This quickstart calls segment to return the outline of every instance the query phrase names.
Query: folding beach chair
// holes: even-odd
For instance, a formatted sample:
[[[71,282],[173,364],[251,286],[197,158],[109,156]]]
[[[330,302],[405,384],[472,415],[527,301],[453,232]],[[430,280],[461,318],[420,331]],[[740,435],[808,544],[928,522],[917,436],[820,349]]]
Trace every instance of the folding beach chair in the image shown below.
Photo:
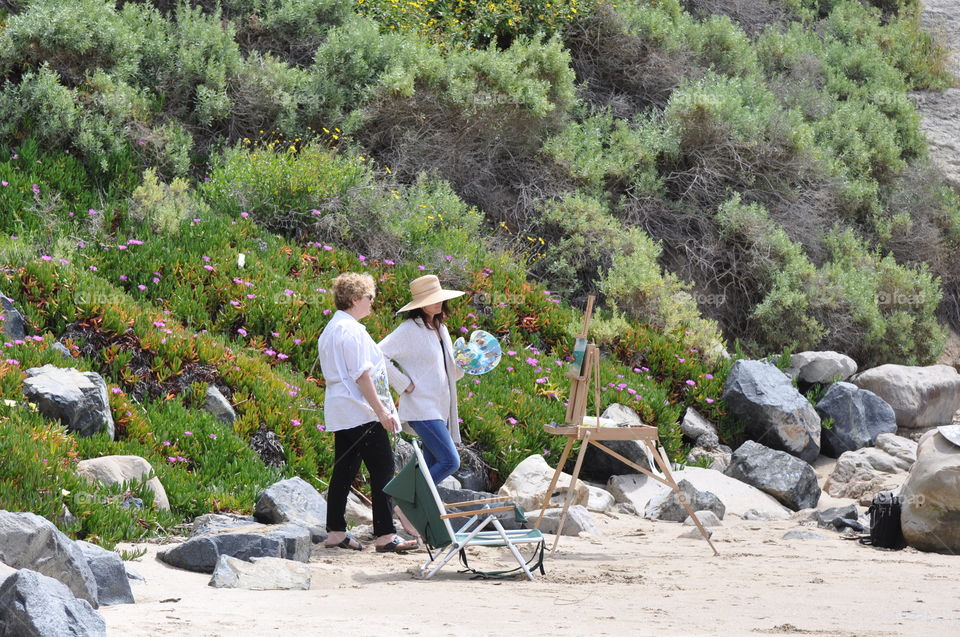
[[[481,576],[492,577],[504,577],[522,572],[533,581],[531,567],[543,571],[544,538],[538,529],[506,530],[495,514],[512,510],[521,517],[517,520],[525,522],[522,512],[514,504],[492,507],[487,506],[492,502],[501,502],[509,499],[503,497],[444,504],[430,475],[417,442],[413,441],[414,454],[408,462],[386,486],[384,490],[393,497],[396,503],[419,532],[428,550],[429,558],[420,568],[419,576],[430,578],[453,557],[459,553],[465,567]],[[470,568],[464,550],[474,546],[507,547],[519,564],[517,568],[493,572],[483,572]],[[517,546],[534,543],[534,555],[526,561]],[[469,518],[458,531],[454,531],[450,521],[454,518]],[[448,509],[478,506],[482,508],[448,514]],[[495,530],[484,530],[491,526]]]

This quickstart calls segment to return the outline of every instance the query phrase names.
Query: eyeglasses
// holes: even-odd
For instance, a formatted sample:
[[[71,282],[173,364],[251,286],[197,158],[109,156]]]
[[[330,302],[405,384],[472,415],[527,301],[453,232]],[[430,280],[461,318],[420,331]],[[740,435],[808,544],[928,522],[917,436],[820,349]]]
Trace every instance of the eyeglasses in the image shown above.
[[[370,300],[372,304],[376,297],[376,295],[370,294],[364,295],[364,297]]]

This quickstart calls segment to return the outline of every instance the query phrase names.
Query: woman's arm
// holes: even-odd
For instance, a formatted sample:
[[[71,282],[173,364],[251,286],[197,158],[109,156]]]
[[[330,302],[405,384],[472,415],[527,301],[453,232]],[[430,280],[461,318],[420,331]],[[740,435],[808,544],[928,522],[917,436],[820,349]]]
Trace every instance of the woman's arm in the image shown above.
[[[413,391],[414,386],[412,380],[396,366],[394,359],[403,353],[405,340],[403,331],[405,323],[401,323],[395,330],[382,339],[378,345],[386,358],[386,364],[389,383],[396,391],[407,393]]]

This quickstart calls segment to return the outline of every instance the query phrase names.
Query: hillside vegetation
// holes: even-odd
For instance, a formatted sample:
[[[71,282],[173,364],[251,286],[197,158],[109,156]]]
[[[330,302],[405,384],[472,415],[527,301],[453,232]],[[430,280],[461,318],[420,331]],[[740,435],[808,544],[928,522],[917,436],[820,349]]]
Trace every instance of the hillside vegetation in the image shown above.
[[[409,280],[427,271],[470,293],[450,318],[456,331],[484,329],[500,335],[506,357],[496,372],[461,383],[463,429],[499,479],[528,454],[560,451],[540,425],[564,417],[565,361],[587,294],[597,294],[604,309],[590,333],[605,351],[603,402],[627,403],[660,429],[666,448],[679,459],[684,451],[675,422],[691,404],[718,423],[728,443],[742,436],[718,399],[728,362],[720,353],[730,344],[755,357],[791,349],[830,348],[852,355],[861,365],[930,362],[943,348],[943,323],[960,324],[960,201],[930,167],[908,90],[949,86],[941,50],[919,29],[915,2],[831,0],[542,2],[252,0],[126,2],[37,0],[5,2],[0,28],[0,289],[19,303],[32,338],[4,344],[0,386],[4,399],[21,402],[24,368],[63,361],[51,346],[58,340],[73,350],[73,366],[105,376],[117,425],[117,441],[76,438],[21,404],[0,407],[0,503],[57,518],[65,503],[77,517],[65,530],[106,542],[152,533],[211,510],[248,511],[258,490],[282,476],[301,475],[322,489],[332,455],[332,437],[322,432],[323,383],[314,367],[316,339],[334,305],[325,287],[340,270],[368,270],[379,280],[378,311],[365,323],[375,339],[392,329]],[[123,510],[120,489],[91,498],[70,469],[78,458],[129,453],[150,459],[170,496],[173,512]],[[218,385],[236,407],[239,420],[225,428],[200,408],[209,383]],[[247,442],[274,431],[285,450],[281,466],[264,464]]]

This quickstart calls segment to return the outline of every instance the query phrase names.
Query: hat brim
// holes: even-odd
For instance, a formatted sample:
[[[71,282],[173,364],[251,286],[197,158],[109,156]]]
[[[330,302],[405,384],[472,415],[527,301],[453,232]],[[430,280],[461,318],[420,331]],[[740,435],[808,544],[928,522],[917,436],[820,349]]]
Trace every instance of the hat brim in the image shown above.
[[[465,294],[465,292],[456,290],[440,290],[429,295],[422,299],[411,301],[395,312],[398,313],[419,308],[436,303],[459,297]]]

